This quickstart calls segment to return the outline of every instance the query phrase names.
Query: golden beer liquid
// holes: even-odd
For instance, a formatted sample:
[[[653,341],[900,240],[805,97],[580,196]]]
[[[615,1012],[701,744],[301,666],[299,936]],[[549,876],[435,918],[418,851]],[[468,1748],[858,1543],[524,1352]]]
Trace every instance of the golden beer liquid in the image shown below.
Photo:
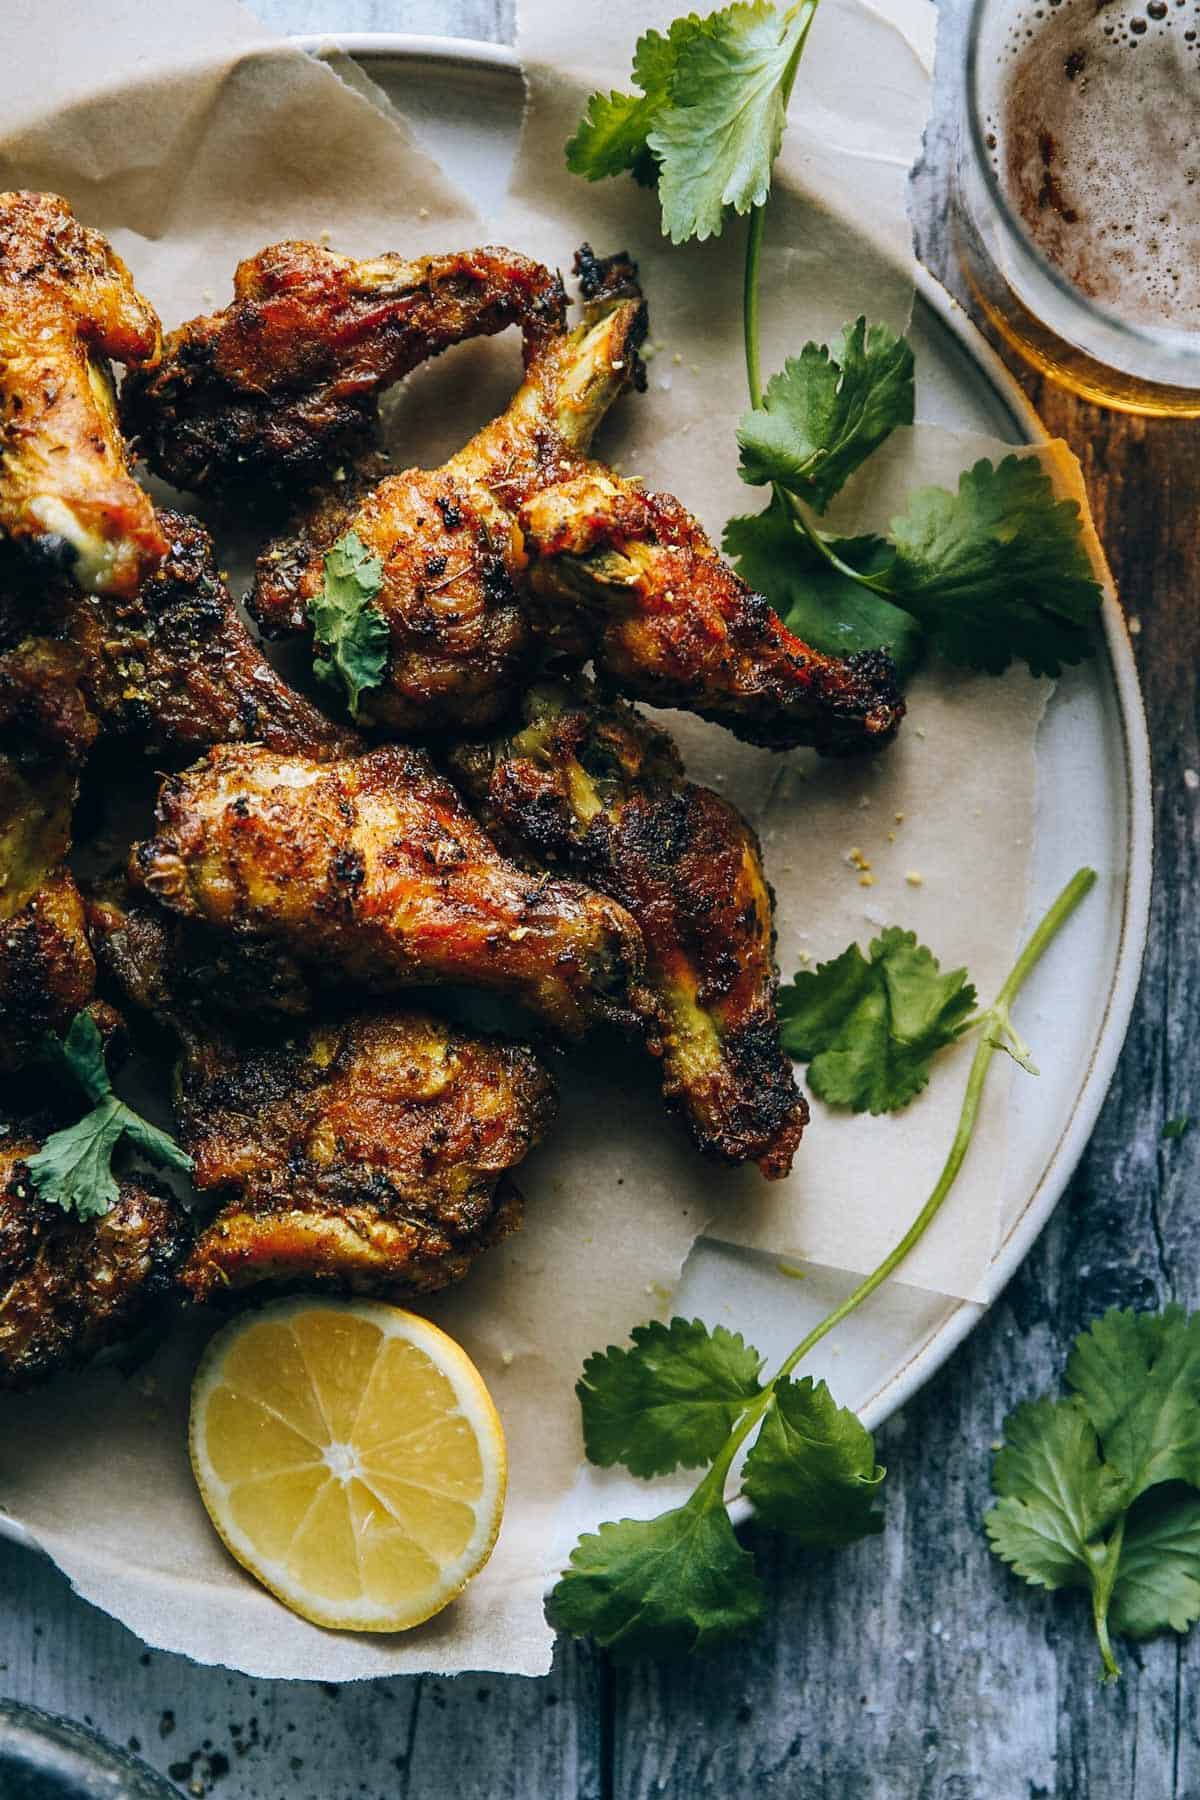
[[[1014,253],[1012,283],[992,259],[961,192],[954,216],[957,253],[974,298],[1000,338],[1058,384],[1102,405],[1139,414],[1200,417],[1200,0],[977,0],[993,29],[979,66],[988,96],[975,86],[977,159],[998,196],[1010,243],[1023,236],[1035,255]],[[1186,384],[1170,385],[1175,366],[1186,376]],[[1035,274],[1037,256],[1053,276]],[[1127,364],[1115,368],[1102,355]]]

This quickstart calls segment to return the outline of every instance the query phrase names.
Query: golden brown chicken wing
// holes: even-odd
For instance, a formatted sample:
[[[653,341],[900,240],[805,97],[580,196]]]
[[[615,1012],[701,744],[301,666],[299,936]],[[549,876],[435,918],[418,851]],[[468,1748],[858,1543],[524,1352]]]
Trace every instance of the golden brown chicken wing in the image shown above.
[[[624,704],[600,705],[582,681],[573,688],[547,683],[529,693],[523,707],[523,729],[492,743],[462,746],[450,756],[450,768],[499,842],[544,864],[568,869],[625,905],[642,929],[647,955],[647,982],[658,1004],[648,1041],[662,1059],[663,1095],[682,1113],[700,1150],[731,1164],[755,1161],[769,1178],[786,1175],[809,1114],[778,1036],[772,902],[755,833],[721,796],[686,780],[672,740]]]
[[[300,1279],[377,1292],[427,1292],[463,1278],[479,1253],[519,1225],[521,1201],[505,1175],[544,1134],[556,1108],[553,1082],[532,1051],[518,1045],[472,1035],[424,1013],[391,1011],[321,1024],[300,1040],[217,1060],[211,1054],[202,1080],[195,1055],[186,1059],[177,1101],[183,1140],[196,1159],[195,1186],[232,1197],[198,1240],[183,1279],[200,1300],[222,1287]]]
[[[97,731],[80,693],[78,659],[68,647],[33,638],[0,656],[0,1073],[19,1068],[35,1054],[46,1032],[59,1033],[93,997],[96,967],[85,932],[82,900],[66,864],[80,769]]]
[[[358,262],[307,242],[282,242],[239,264],[234,281],[234,301],[221,312],[193,320],[169,335],[158,367],[127,379],[121,396],[124,420],[154,472],[183,489],[283,485],[318,476],[368,437],[376,422],[378,394],[422,362],[461,340],[496,333],[519,319],[530,329],[560,322],[565,301],[560,280],[541,266],[503,248],[483,248],[409,261],[392,254]]]
[[[215,743],[252,741],[317,759],[353,754],[362,745],[353,732],[334,724],[315,704],[289,687],[267,661],[246,628],[218,571],[211,537],[197,519],[164,510],[157,515],[168,545],[164,561],[131,600],[116,600],[110,596],[82,596],[69,603],[65,630],[81,654],[85,690],[106,731],[151,754],[190,755]]]
[[[254,741],[318,758],[351,754],[364,746],[353,731],[334,723],[311,701],[291,688],[271,666],[248,630],[217,569],[212,538],[198,519],[163,509],[157,515],[167,548],[163,562],[132,596],[80,593],[66,582],[34,578],[12,550],[0,555],[0,633],[9,638],[34,628],[56,634],[52,652],[65,662],[73,656],[77,691],[95,717],[92,729],[154,757],[186,757],[219,742]]]
[[[214,1022],[212,997],[199,991],[190,959],[202,928],[192,927],[187,936],[155,906],[125,905],[119,896],[93,905],[91,919],[103,962],[131,999],[169,1025],[184,1046],[174,1086],[181,1141],[195,1159],[194,1185],[224,1202],[190,1256],[183,1280],[195,1298],[265,1282],[317,1282],[382,1293],[428,1291],[462,1278],[478,1253],[519,1224],[521,1202],[507,1175],[544,1133],[555,1111],[555,1085],[536,1055],[523,1046],[469,1032],[420,1012],[376,1009],[284,1031],[274,988],[263,998],[251,970],[240,1028]],[[250,1043],[244,1035],[248,1017],[259,1037]]]
[[[166,550],[150,499],[132,480],[120,431],[108,357],[132,366],[152,361],[159,352],[160,332],[156,313],[136,291],[128,271],[103,238],[77,222],[65,200],[47,193],[0,193],[0,531],[45,552],[89,591],[132,595]]]
[[[725,726],[745,741],[780,750],[806,744],[833,756],[885,746],[905,713],[892,662],[884,651],[865,652],[841,658],[814,651],[788,630],[763,596],[753,592],[721,557],[693,516],[671,494],[646,492],[638,485],[598,468],[529,497],[519,514],[532,591],[544,608],[573,608],[588,632],[588,645],[600,678],[614,689],[660,707],[683,708]]]
[[[891,661],[882,652],[836,659],[804,645],[722,559],[695,519],[671,495],[650,493],[587,456],[596,426],[616,397],[637,379],[647,315],[628,258],[596,259],[585,246],[577,259],[586,302],[584,322],[577,329],[543,332],[531,346],[524,382],[507,411],[480,431],[443,469],[389,476],[340,519],[383,564],[383,584],[373,603],[390,627],[389,660],[380,686],[362,696],[360,717],[378,727],[406,732],[475,726],[504,716],[530,664],[530,627],[546,658],[579,665],[591,658],[604,684],[662,706],[681,707],[717,721],[749,741],[781,749],[803,744],[836,754],[883,745],[904,713]],[[339,528],[326,506],[306,561],[297,535],[261,560],[250,608],[267,635],[308,628],[308,609],[323,587],[325,552]],[[524,599],[527,624],[514,624]]]
[[[450,468],[437,471],[407,470],[356,493],[356,504],[337,506],[328,493],[290,536],[269,546],[259,562],[250,608],[267,638],[311,632],[309,607],[322,590],[327,550],[346,531],[354,531],[368,556],[380,562],[380,586],[371,603],[388,626],[387,665],[381,684],[361,693],[357,718],[365,728],[403,735],[482,730],[499,721],[516,700],[529,674],[536,646],[521,585],[523,558],[516,519],[483,487],[463,483]],[[318,646],[317,670],[328,663]]]
[[[61,1369],[84,1363],[99,1350],[136,1334],[175,1293],[176,1274],[193,1237],[183,1208],[168,1192],[143,1177],[121,1181],[118,1203],[104,1216],[83,1221],[38,1198],[28,1175],[28,1160],[41,1146],[41,1137],[25,1135],[20,1125],[10,1123],[0,1140],[0,1390],[26,1387]]]
[[[592,1017],[628,1018],[643,972],[641,934],[624,908],[572,882],[533,878],[504,860],[424,753],[408,747],[385,746],[353,760],[324,764],[250,747],[221,747],[183,774],[165,781],[159,795],[157,836],[133,849],[132,877],[178,913],[275,943],[328,980],[344,979],[388,989],[443,981],[507,990],[567,1034],[579,1033]]]

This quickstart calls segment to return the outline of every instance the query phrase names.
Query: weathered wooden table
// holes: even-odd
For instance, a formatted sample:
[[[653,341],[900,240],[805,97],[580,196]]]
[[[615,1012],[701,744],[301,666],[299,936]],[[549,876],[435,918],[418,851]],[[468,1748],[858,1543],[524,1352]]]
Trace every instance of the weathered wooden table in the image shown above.
[[[1129,1040],[1098,1132],[1050,1227],[1002,1299],[930,1387],[881,1433],[881,1455],[890,1467],[887,1535],[832,1558],[801,1554],[767,1538],[760,1549],[774,1604],[763,1633],[708,1662],[667,1670],[616,1671],[589,1649],[563,1644],[548,1679],[413,1679],[341,1688],[258,1682],[147,1651],[118,1625],[76,1600],[48,1562],[0,1542],[0,1693],[87,1720],[174,1776],[184,1792],[237,1800],[354,1800],[358,1795],[462,1800],[786,1796],[791,1800],[1161,1800],[1200,1793],[1200,1634],[1123,1651],[1124,1679],[1116,1690],[1100,1689],[1086,1606],[1024,1590],[987,1554],[978,1524],[988,1500],[989,1447],[1013,1401],[1057,1381],[1072,1334],[1108,1304],[1200,1303],[1200,1129],[1164,1143],[1165,1119],[1200,1114],[1200,963],[1193,940],[1200,887],[1200,797],[1184,776],[1197,767],[1197,669],[1200,665],[1200,427],[1107,416],[1030,380],[1033,401],[1082,458],[1096,516],[1129,612],[1141,622],[1137,642],[1155,752],[1158,861],[1148,959]],[[281,31],[404,30],[512,40],[512,0],[257,0],[261,16]],[[926,161],[916,177],[914,209],[922,255],[953,284],[941,231],[957,58],[945,43]],[[588,0],[574,0],[585,32]]]

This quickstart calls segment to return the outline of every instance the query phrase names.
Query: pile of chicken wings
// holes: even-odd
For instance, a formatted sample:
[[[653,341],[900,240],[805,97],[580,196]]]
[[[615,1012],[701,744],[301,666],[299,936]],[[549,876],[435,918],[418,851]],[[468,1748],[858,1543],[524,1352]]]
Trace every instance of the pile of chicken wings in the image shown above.
[[[808,647],[736,576],[679,500],[624,478],[589,454],[596,425],[621,393],[641,387],[646,308],[629,259],[577,253],[578,318],[557,274],[505,248],[355,261],[307,242],[277,243],[238,266],[230,305],[164,336],[112,247],[53,194],[0,194],[0,1386],[19,1386],[133,1334],[161,1307],[296,1283],[403,1296],[447,1285],[521,1221],[513,1170],[553,1125],[556,1058],[595,1027],[627,1034],[703,1156],[785,1176],[808,1118],[776,1023],[773,901],[754,830],[723,797],[688,780],[672,739],[629,702],[690,711],[757,745],[849,754],[886,745],[904,712],[887,656],[827,657]],[[129,1173],[105,1216],[81,1221],[38,1197],[27,1159],[84,1104],[44,1059],[45,1043],[89,1009],[115,1068],[130,1042],[170,1068],[177,1137],[195,1163],[190,1205],[150,1175]],[[356,719],[285,684],[225,587],[208,528],[189,512],[157,506],[133,474],[135,457],[218,524],[234,512],[260,522],[263,545],[246,608],[264,638],[311,640],[329,552],[351,532],[381,571],[372,604],[387,628],[383,676],[363,691]],[[381,446],[380,396],[428,357],[513,326],[523,334],[524,378],[510,404],[440,469],[392,469]],[[107,845],[97,794],[140,767],[152,818],[139,842]],[[436,999],[441,987],[499,993],[530,1043],[480,1032]],[[81,882],[80,845],[107,870]]]

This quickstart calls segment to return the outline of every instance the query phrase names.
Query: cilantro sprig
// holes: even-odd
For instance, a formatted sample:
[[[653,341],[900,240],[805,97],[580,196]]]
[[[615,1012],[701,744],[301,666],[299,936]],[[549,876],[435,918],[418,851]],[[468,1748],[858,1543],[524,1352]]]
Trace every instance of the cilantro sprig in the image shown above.
[[[64,1040],[47,1039],[46,1052],[81,1088],[92,1105],[90,1111],[76,1123],[52,1134],[28,1163],[30,1179],[39,1197],[82,1219],[104,1216],[118,1200],[118,1187],[111,1168],[113,1154],[123,1137],[154,1164],[190,1174],[194,1162],[167,1134],[148,1122],[114,1094],[108,1074],[100,1031],[90,1013],[80,1012],[74,1017]]]
[[[766,509],[728,521],[723,544],[744,579],[769,597],[786,625],[813,647],[835,655],[886,648],[905,680],[930,647],[955,665],[999,675],[1014,659],[1051,676],[1087,655],[1101,594],[1083,543],[1078,504],[1058,498],[1037,459],[1009,456],[996,464],[984,459],[962,474],[956,492],[934,486],[917,491],[884,536],[847,539],[823,531],[817,521],[846,482],[914,411],[913,355],[908,342],[887,327],[859,317],[829,346],[810,342],[763,385],[759,345],[759,272],[773,164],[782,143],[789,100],[818,0],[804,0],[785,11],[767,4],[733,5],[702,18],[692,13],[637,41],[632,76],[639,93],[594,93],[566,152],[569,169],[594,181],[627,171],[659,193],[663,232],[676,243],[719,236],[730,211],[749,216],[745,249],[743,332],[750,408],[738,425],[742,479],[772,489]]]
[[[1105,1680],[1119,1677],[1111,1633],[1141,1639],[1169,1629],[1184,1632],[1200,1615],[1200,1316],[1171,1305],[1158,1315],[1111,1309],[1077,1338],[1065,1372],[1071,1395],[1024,1402],[1005,1422],[1005,1442],[994,1459],[993,1483],[998,1499],[983,1520],[992,1550],[1029,1584],[1053,1590],[1077,1586],[1089,1592]]]
[[[314,670],[318,677],[339,690],[353,719],[358,719],[362,692],[381,686],[387,666],[390,631],[386,620],[373,602],[383,587],[383,563],[378,557],[371,556],[357,534],[350,530],[323,557],[324,581],[320,592],[308,604],[314,638]]]
[[[769,1379],[762,1381],[762,1357],[736,1333],[680,1319],[635,1328],[631,1348],[610,1348],[589,1358],[578,1386],[587,1455],[603,1467],[619,1463],[643,1478],[691,1467],[706,1469],[687,1501],[648,1520],[622,1518],[580,1538],[549,1602],[552,1622],[577,1636],[591,1635],[619,1660],[673,1656],[714,1648],[750,1628],[763,1616],[764,1596],[752,1554],[737,1542],[726,1496],[735,1462],[747,1444],[740,1485],[765,1526],[787,1532],[809,1547],[839,1547],[883,1529],[878,1504],[884,1477],[869,1433],[849,1408],[839,1407],[824,1381],[793,1377],[796,1368],[824,1337],[868,1299],[901,1265],[938,1214],[957,1177],[971,1142],[988,1067],[1000,1041],[1001,1024],[981,1035],[972,1060],[957,1128],[937,1184],[908,1230],[880,1265],[803,1339]],[[1097,878],[1085,868],[1068,883],[1031,936],[987,1015],[1003,1023],[1020,988]]]
[[[1013,1027],[1008,1004],[1001,996],[990,1008],[976,1012],[976,991],[964,968],[943,972],[935,956],[909,932],[889,926],[870,945],[866,957],[855,943],[829,962],[799,973],[779,990],[778,1005],[783,1046],[795,1060],[808,1063],[808,1082],[813,1093],[829,1104],[878,1115],[903,1108],[927,1085],[935,1055],[974,1028],[981,1027],[993,1048],[1002,1049],[1032,1075],[1038,1072],[1022,1039]]]
[[[926,1086],[936,1051],[956,1041],[970,1026],[977,996],[964,968],[943,973],[929,949],[917,944],[915,934],[889,926],[870,944],[868,957],[853,943],[838,958],[798,975],[780,990],[778,1002],[783,1046],[794,1059],[809,1063],[808,1081],[813,1093],[827,1102],[877,1114],[901,1109]]]

